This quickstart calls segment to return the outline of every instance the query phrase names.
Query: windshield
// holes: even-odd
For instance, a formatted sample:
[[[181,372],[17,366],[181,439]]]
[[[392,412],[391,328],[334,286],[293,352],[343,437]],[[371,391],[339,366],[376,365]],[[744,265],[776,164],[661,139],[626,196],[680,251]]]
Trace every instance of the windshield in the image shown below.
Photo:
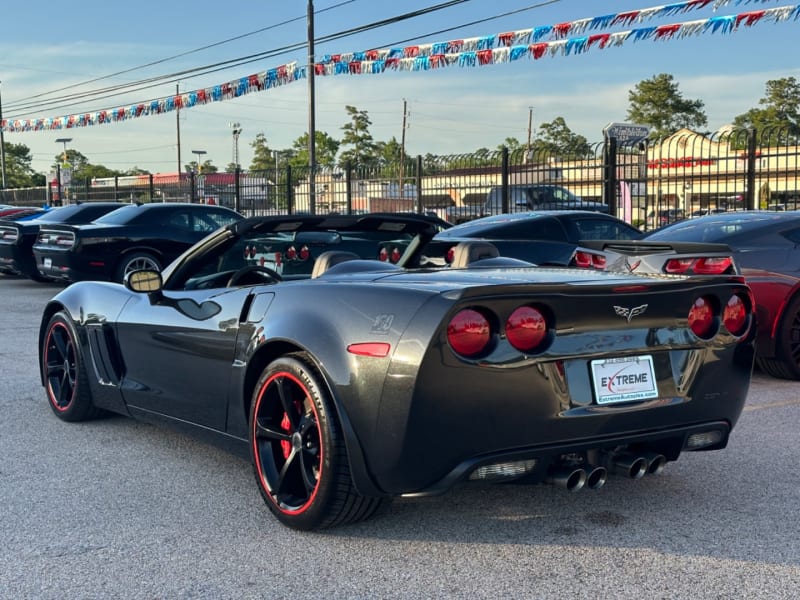
[[[241,235],[232,237],[189,260],[169,282],[168,287],[172,289],[199,289],[225,287],[234,273],[246,268],[264,267],[280,275],[282,279],[305,279],[311,276],[316,259],[324,252],[333,250],[351,253],[362,259],[374,260],[389,263],[399,263],[404,255],[416,248],[418,235],[396,231],[303,231],[299,232],[263,231],[252,229]]]

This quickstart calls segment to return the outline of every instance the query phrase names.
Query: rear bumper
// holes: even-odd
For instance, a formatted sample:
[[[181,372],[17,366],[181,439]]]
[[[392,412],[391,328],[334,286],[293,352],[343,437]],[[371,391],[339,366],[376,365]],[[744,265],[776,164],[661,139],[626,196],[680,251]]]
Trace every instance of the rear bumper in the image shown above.
[[[604,437],[579,443],[555,444],[541,447],[494,453],[465,460],[436,482],[418,491],[402,494],[407,497],[416,497],[443,494],[458,483],[469,479],[472,474],[482,467],[526,461],[531,464],[531,469],[523,476],[526,483],[541,483],[547,481],[556,468],[569,463],[580,466],[602,467],[613,473],[615,460],[623,456],[637,456],[660,455],[671,461],[676,460],[682,451],[688,450],[687,441],[693,435],[713,432],[719,435],[719,442],[701,449],[706,450],[722,449],[726,446],[732,426],[723,420],[690,426],[630,435]]]
[[[90,257],[67,251],[43,251],[34,249],[35,267],[42,276],[50,279],[71,282],[85,280],[110,280],[113,267],[107,256]]]

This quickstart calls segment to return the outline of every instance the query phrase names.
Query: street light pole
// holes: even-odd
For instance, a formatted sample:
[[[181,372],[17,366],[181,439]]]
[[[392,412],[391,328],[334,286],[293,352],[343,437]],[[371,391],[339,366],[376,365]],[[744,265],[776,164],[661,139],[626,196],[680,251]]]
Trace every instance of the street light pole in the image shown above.
[[[69,167],[67,151],[67,143],[71,142],[73,138],[57,138],[54,142],[63,144],[62,164],[57,164],[57,172],[59,196],[59,200],[63,206],[69,199],[69,189],[63,189],[64,184],[70,185],[72,172],[66,168]]]
[[[194,183],[191,191],[192,195],[192,203],[197,199],[197,194],[196,190],[202,186],[202,194],[199,200],[201,203],[205,203],[204,194],[204,185],[199,176],[195,178],[194,173],[191,177]],[[197,176],[202,174],[202,168],[201,157],[208,153],[204,150],[190,150],[196,157],[197,168],[196,172]]]
[[[54,141],[57,143],[63,143],[62,166],[65,166],[68,162],[67,147],[67,143],[71,142],[73,138],[58,138]]]
[[[0,94],[0,169],[2,173],[2,178],[1,185],[0,189],[6,189],[6,170],[5,149],[3,133],[4,128],[3,124],[2,109],[2,99]],[[0,80],[0,84],[2,83]]]
[[[207,151],[203,150],[192,150],[191,152],[196,155],[197,170],[198,174],[202,172],[202,167],[201,158],[202,156],[207,154]]]

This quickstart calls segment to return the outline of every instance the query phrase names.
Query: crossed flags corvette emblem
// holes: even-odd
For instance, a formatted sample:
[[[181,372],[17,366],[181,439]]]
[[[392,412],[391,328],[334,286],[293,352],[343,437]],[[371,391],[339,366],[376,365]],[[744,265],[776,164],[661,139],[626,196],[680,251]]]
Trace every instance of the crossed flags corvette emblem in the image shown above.
[[[644,304],[633,308],[629,308],[616,305],[613,307],[616,314],[622,317],[627,319],[629,323],[633,318],[642,314],[647,310],[648,304]]]

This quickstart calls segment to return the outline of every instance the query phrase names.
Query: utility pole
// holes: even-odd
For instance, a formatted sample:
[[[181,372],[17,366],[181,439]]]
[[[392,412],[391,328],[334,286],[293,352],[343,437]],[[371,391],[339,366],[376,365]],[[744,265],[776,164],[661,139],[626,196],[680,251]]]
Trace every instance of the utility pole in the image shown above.
[[[178,107],[176,111],[176,122],[177,144],[177,164],[178,181],[180,184],[181,178],[182,169],[181,160],[181,147],[180,124],[180,107]],[[179,84],[176,84],[176,95],[180,94],[179,93]]]
[[[402,121],[401,144],[400,158],[399,175],[399,193],[401,198],[404,198],[404,173],[405,151],[405,142],[407,123],[407,100],[403,98],[403,117]]]
[[[308,141],[309,163],[309,210],[312,215],[316,214],[316,198],[315,183],[316,161],[315,136],[315,96],[314,79],[315,75],[314,44],[314,11],[313,0],[308,0],[307,11],[307,32],[308,54],[307,72],[308,84]]]
[[[0,94],[0,170],[2,173],[2,185],[0,189],[6,189],[6,168],[5,151],[4,142],[2,120],[3,122],[2,111],[2,99]],[[2,83],[0,80],[0,84]]]
[[[529,107],[529,114],[527,134],[527,141],[525,159],[526,164],[530,159],[531,154],[532,134],[533,112],[533,107]]]

